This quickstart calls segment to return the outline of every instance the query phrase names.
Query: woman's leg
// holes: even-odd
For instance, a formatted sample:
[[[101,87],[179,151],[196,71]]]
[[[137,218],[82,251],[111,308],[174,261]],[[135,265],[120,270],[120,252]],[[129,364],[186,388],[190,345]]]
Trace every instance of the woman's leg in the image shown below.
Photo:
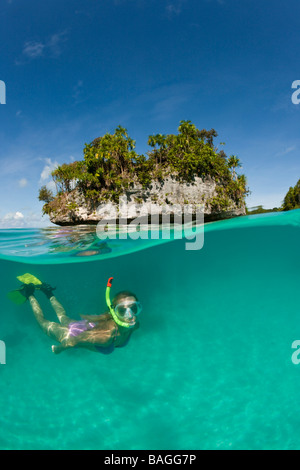
[[[70,322],[75,321],[73,320],[67,316],[64,308],[56,298],[53,294],[49,299],[50,302],[58,318],[58,319],[62,326],[68,326]]]
[[[45,333],[50,337],[58,341],[58,342],[62,342],[68,338],[68,329],[67,327],[55,322],[51,322],[45,319],[43,312],[38,302],[34,296],[30,295],[28,298],[35,317],[40,326]]]
[[[63,306],[60,304],[54,295],[52,291],[56,289],[47,284],[48,283],[43,283],[43,284],[40,288],[40,289],[45,295],[50,302],[57,316],[59,321],[63,326],[67,326],[70,322],[74,321],[67,316]]]

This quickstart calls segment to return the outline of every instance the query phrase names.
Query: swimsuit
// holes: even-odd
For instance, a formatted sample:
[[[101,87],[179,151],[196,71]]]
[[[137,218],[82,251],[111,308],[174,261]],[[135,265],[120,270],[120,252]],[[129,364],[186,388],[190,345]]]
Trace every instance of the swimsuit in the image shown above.
[[[103,354],[109,354],[113,352],[115,348],[114,343],[113,341],[108,347],[96,346],[95,345],[95,350],[96,348],[97,352],[101,352]],[[131,335],[129,335],[127,339],[123,345],[117,347],[119,347],[120,348],[126,346],[128,343]],[[114,341],[116,338],[115,336]]]
[[[76,321],[69,323],[68,327],[69,329],[69,336],[71,336],[75,337],[82,333],[82,332],[93,329],[96,325],[95,323],[89,322],[85,320],[80,320],[82,321]]]
[[[71,336],[75,337],[81,334],[82,332],[92,330],[96,325],[95,323],[89,322],[86,320],[82,320],[80,321],[76,321],[69,323],[68,327],[69,331],[69,336]],[[103,354],[111,354],[114,350],[115,346],[113,341],[110,345],[105,347],[101,346],[95,345],[95,349],[97,352],[101,352]],[[117,347],[123,347],[127,345],[129,341],[131,335],[129,335],[127,339],[123,345]],[[115,334],[114,341],[116,340],[116,336]],[[117,331],[116,329],[116,333],[117,335]]]

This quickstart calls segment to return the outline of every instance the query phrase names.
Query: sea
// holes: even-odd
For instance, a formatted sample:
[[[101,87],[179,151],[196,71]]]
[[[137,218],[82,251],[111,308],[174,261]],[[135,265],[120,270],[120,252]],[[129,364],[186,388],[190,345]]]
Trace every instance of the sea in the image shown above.
[[[231,450],[300,450],[300,301],[300,210],[292,211],[240,217],[194,227],[189,235],[161,237],[158,230],[155,237],[120,237],[100,239],[95,226],[61,227],[54,226],[40,229],[0,229],[0,289],[1,295],[0,328],[0,449],[17,450]],[[108,278],[113,277],[111,296],[127,289],[135,293],[143,308],[139,318],[140,328],[133,333],[128,344],[106,355],[85,349],[73,348],[56,355],[50,350],[55,341],[43,333],[36,321],[28,301],[19,306],[14,303],[9,293],[22,287],[17,277],[29,273],[56,288],[55,295],[71,319],[80,319],[80,314],[98,315],[106,311],[105,292]],[[35,294],[47,320],[58,321],[48,299],[38,289]]]

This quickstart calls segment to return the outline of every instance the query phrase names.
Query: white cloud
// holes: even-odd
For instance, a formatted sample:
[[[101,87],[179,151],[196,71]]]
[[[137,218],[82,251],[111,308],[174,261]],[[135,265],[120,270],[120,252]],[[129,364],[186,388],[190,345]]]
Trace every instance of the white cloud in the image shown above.
[[[49,56],[56,57],[60,55],[62,51],[62,44],[66,41],[66,37],[67,31],[62,32],[53,34],[47,41],[40,41],[34,40],[30,41],[26,41],[23,47],[22,54],[22,58],[15,61],[16,65],[21,65],[29,61],[37,59],[45,56]]]
[[[178,16],[182,11],[183,4],[184,4],[186,0],[173,0],[171,1],[169,0],[165,8],[168,16],[170,17],[175,15]]]
[[[62,44],[66,41],[66,37],[67,31],[62,31],[64,32],[57,33],[52,35],[46,44],[46,47],[51,54],[51,55],[58,56],[61,54],[62,50]]]
[[[24,216],[21,212],[17,211],[16,212],[12,212],[8,213],[2,218],[0,220],[0,227],[8,227],[23,227],[24,223]]]
[[[166,6],[166,10],[169,15],[176,14],[174,15],[179,15],[181,12],[181,4],[180,2],[176,3],[178,4],[170,3]]]
[[[3,218],[5,219],[9,219],[13,218],[15,220],[19,220],[24,218],[24,215],[20,212],[18,211],[12,214],[8,214]]]
[[[2,217],[0,217],[0,229],[6,228],[35,228],[40,227],[47,226],[51,225],[49,221],[48,217],[42,217],[41,213],[36,213],[31,211],[25,214],[25,216],[21,211],[10,212],[6,214]]]
[[[83,91],[83,82],[82,80],[78,80],[77,84],[73,87],[73,93],[72,95],[74,99],[75,103],[76,104],[77,104],[83,101],[82,93]]]
[[[23,178],[19,180],[19,187],[22,188],[26,187],[28,184],[28,180],[25,178]]]
[[[55,194],[56,192],[56,186],[53,180],[50,181],[46,183],[47,188]]]
[[[29,41],[24,44],[23,51],[23,55],[31,59],[34,59],[43,55],[44,50],[46,46],[43,43],[34,41]]]
[[[48,180],[51,178],[51,174],[53,170],[58,167],[58,163],[55,161],[54,163],[50,158],[46,158],[45,160],[46,164],[43,169],[40,176],[40,184],[45,184],[47,180]]]
[[[296,146],[291,146],[289,147],[288,147],[284,150],[276,154],[275,156],[278,157],[284,156],[294,151],[295,149],[296,151]]]

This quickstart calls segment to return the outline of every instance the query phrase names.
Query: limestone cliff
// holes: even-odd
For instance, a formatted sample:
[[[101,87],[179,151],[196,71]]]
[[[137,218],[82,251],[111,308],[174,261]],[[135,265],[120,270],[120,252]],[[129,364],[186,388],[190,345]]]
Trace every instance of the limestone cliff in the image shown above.
[[[195,177],[192,183],[184,182],[178,182],[174,176],[170,175],[162,181],[153,181],[147,189],[143,189],[141,185],[136,184],[130,189],[124,192],[123,197],[125,197],[129,204],[135,204],[137,211],[128,214],[128,221],[144,213],[145,209],[150,213],[150,205],[153,213],[153,204],[157,214],[161,215],[162,210],[167,206],[170,214],[176,215],[176,205],[182,206],[188,204],[194,208],[193,211],[199,210],[199,206],[203,207],[205,222],[210,221],[224,219],[238,216],[245,215],[246,211],[244,203],[237,204],[234,200],[220,196],[220,191],[221,187],[211,178],[203,180],[199,177]],[[52,223],[63,226],[69,225],[90,224],[95,224],[102,220],[110,220],[115,211],[118,213],[118,204],[110,201],[95,205],[92,201],[85,198],[77,188],[73,190],[56,197],[54,203],[50,203],[48,213]]]

